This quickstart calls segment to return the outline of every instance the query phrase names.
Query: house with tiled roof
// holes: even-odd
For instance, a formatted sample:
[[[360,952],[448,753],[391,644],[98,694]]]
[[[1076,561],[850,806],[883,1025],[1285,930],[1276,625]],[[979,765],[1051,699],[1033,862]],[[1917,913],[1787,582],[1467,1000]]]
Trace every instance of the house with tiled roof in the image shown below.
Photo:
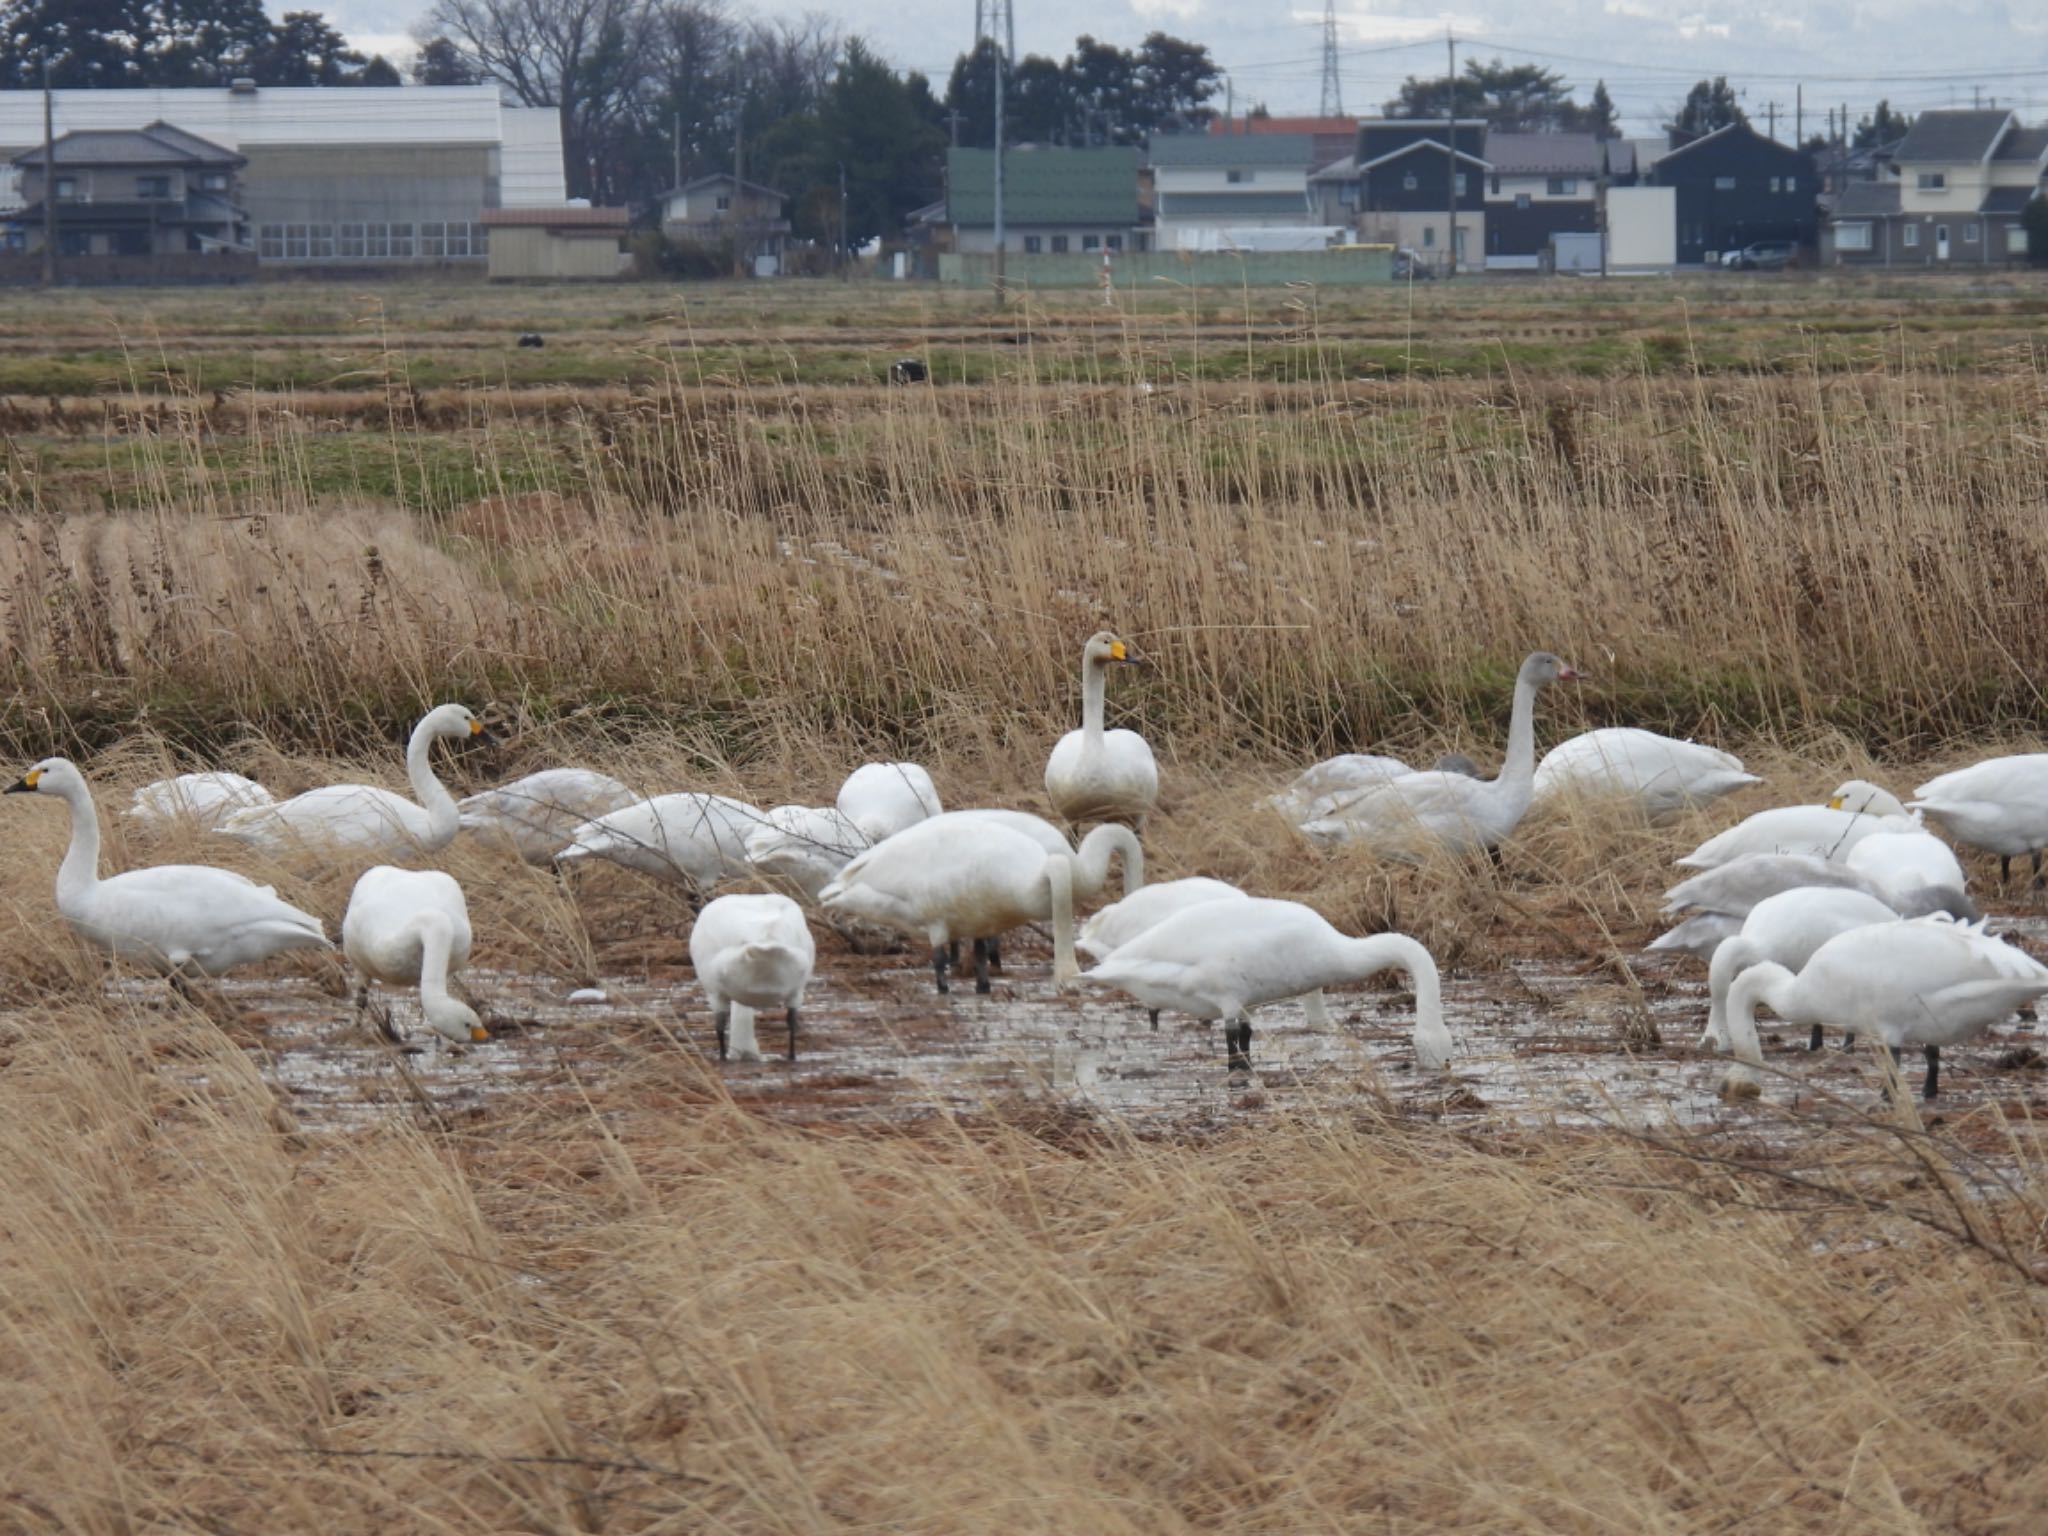
[[[1160,250],[1212,248],[1234,230],[1307,229],[1315,225],[1308,186],[1316,147],[1311,134],[1216,134],[1154,134],[1146,152],[1152,175],[1155,225]]]
[[[1003,156],[1005,252],[1024,255],[1141,251],[1150,247],[1151,233],[1142,220],[1139,198],[1140,151],[1130,147],[1074,148],[1041,146],[1008,148]],[[932,250],[987,255],[995,250],[995,156],[992,150],[954,147],[947,152],[945,201],[912,216],[914,228],[922,221]]]
[[[2022,215],[2029,201],[2043,193],[2044,175],[2048,175],[2048,127],[2027,127],[2009,110],[1941,109],[1922,112],[1893,151],[1888,173],[1873,182],[1847,184],[1831,209],[1825,258],[1840,265],[1941,267],[1996,264],[2025,259],[2027,247]]]
[[[1274,116],[1257,114],[1243,117],[1217,117],[1210,120],[1207,131],[1214,136],[1257,134],[1307,135],[1311,142],[1310,169],[1318,170],[1354,152],[1359,118],[1347,116]]]
[[[1575,132],[1505,132],[1489,130],[1485,142],[1485,253],[1488,270],[1540,269],[1549,261],[1555,236],[1598,233],[1598,200],[1606,166],[1606,144],[1592,134]]]
[[[12,158],[19,175],[24,206],[9,217],[8,244],[18,251],[41,250],[47,218],[55,228],[58,252],[66,256],[139,257],[251,252],[248,218],[240,202],[239,174],[248,163],[242,155],[159,120],[134,130],[76,130],[56,138],[47,151],[40,145]]]

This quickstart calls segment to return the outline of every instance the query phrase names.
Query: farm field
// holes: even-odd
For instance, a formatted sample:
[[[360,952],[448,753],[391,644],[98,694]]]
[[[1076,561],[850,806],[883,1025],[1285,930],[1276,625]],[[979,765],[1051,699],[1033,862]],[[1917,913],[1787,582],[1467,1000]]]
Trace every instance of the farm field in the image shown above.
[[[180,860],[232,866],[337,927],[362,861],[294,858],[118,815],[137,785],[195,766],[239,769],[283,795],[337,781],[403,786],[401,744],[426,707],[459,699],[503,741],[435,754],[458,796],[558,763],[596,767],[636,788],[820,805],[862,760],[920,761],[947,803],[1046,811],[1044,756],[1078,718],[1080,644],[1111,628],[1149,661],[1112,678],[1108,717],[1152,742],[1163,789],[1143,836],[1150,878],[1205,874],[1312,905],[1346,933],[1409,932],[1437,958],[1456,1053],[1442,1074],[1416,1066],[1410,996],[1387,981],[1339,991],[1321,1029],[1291,1002],[1261,1011],[1253,1074],[1226,1074],[1219,1032],[1095,987],[1056,990],[1043,933],[1008,941],[993,993],[937,995],[920,949],[854,942],[822,919],[798,1060],[716,1061],[679,889],[606,864],[556,874],[467,834],[425,861],[462,881],[478,937],[467,985],[493,1037],[467,1050],[392,1051],[354,1021],[340,957],[300,952],[184,996],[80,947],[51,905],[63,808],[27,795],[0,808],[0,1530],[2012,1531],[2040,1520],[2048,1204],[2036,1120],[2048,1107],[2039,1024],[2021,1017],[1943,1055],[1942,1091],[1910,1125],[1881,1098],[1877,1058],[1771,1031],[1760,1098],[1723,1099],[1724,1059],[1699,1049],[1705,966],[1646,953],[1677,856],[1750,812],[1866,778],[1893,790],[2048,736],[2048,364],[2038,341],[2048,282],[2004,272],[1975,280],[1473,283],[1351,295],[1219,290],[986,298],[866,284],[498,290],[455,284],[0,297],[0,779],[61,753],[87,770],[106,824],[102,871]],[[1542,648],[1588,674],[1537,705],[1537,751],[1593,726],[1634,724],[1734,750],[1765,783],[1657,826],[1597,802],[1539,808],[1490,862],[1317,849],[1261,801],[1316,759],[1356,750],[1501,763],[1516,664]],[[2048,959],[2044,897],[1960,850],[1990,927]]]

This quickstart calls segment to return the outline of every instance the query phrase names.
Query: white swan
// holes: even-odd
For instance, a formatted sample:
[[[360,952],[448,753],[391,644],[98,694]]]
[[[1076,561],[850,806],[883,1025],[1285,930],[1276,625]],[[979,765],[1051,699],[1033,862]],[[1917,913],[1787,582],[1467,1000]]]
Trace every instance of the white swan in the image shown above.
[[[747,874],[746,838],[766,821],[763,811],[745,802],[709,793],[687,792],[656,796],[583,823],[574,830],[568,843],[554,855],[560,865],[598,857],[706,895],[722,877]]]
[[[1123,641],[1104,631],[1089,638],[1082,657],[1083,727],[1063,736],[1050,754],[1045,773],[1045,791],[1056,813],[1071,824],[1116,819],[1140,822],[1153,808],[1158,794],[1158,772],[1152,750],[1140,734],[1126,729],[1104,730],[1106,674],[1109,665],[1137,663]]]
[[[1730,1044],[1725,1012],[1728,989],[1737,974],[1767,960],[1797,973],[1824,942],[1849,929],[1898,920],[1899,914],[1879,899],[1859,891],[1837,888],[1807,888],[1788,891],[1759,902],[1743,921],[1739,932],[1715,949],[1709,968],[1709,1014],[1701,1045],[1724,1050]],[[1820,1024],[1813,1025],[1811,1048],[1818,1050],[1821,1042]]]
[[[1892,864],[1888,880],[1846,861],[1826,859],[1810,854],[1750,854],[1691,876],[1666,891],[1664,914],[1692,913],[1648,946],[1651,951],[1687,952],[1708,960],[1722,941],[1740,931],[1744,919],[1760,903],[1778,894],[1808,888],[1851,890],[1883,902],[1904,918],[1943,913],[1970,922],[1982,915],[1959,885],[1916,885],[1906,873],[1904,861]],[[1890,834],[1878,834],[1858,844],[1852,855],[1866,845],[1880,845],[1864,863],[1882,864]],[[1907,851],[1916,862],[1924,855],[1930,867],[1939,856],[1916,848]],[[1903,838],[1925,834],[1898,834]]]
[[[1076,939],[1077,952],[1098,963],[1126,943],[1179,912],[1212,901],[1239,901],[1251,899],[1248,893],[1230,883],[1206,877],[1190,877],[1147,885],[1094,914],[1082,925]],[[1329,1027],[1326,1001],[1320,989],[1306,994],[1304,1001],[1306,1022],[1317,1029]],[[1158,1027],[1158,1010],[1149,1010],[1152,1027]]]
[[[1229,1066],[1234,1071],[1250,1067],[1250,1010],[1262,1004],[1351,981],[1391,968],[1405,971],[1416,996],[1415,1050],[1419,1064],[1431,1070],[1447,1066],[1453,1045],[1442,1015],[1440,976],[1425,947],[1398,932],[1357,939],[1343,935],[1312,909],[1291,901],[1247,897],[1241,901],[1208,902],[1186,909],[1133,938],[1087,974],[1087,979],[1123,990],[1150,1009],[1175,1009],[1203,1019],[1224,1019]]]
[[[1415,770],[1405,761],[1385,755],[1352,753],[1329,757],[1302,771],[1285,789],[1260,802],[1275,810],[1297,825],[1318,815],[1318,803],[1375,788],[1393,778],[1406,776]]]
[[[698,914],[690,936],[690,959],[713,1014],[721,1060],[730,1052],[741,1060],[761,1060],[753,1024],[753,1009],[783,1009],[788,1027],[788,1059],[796,1060],[801,999],[815,962],[815,943],[796,902],[776,894],[736,894],[715,898]]]
[[[1755,853],[1806,854],[1842,860],[1861,838],[1882,832],[1912,829],[1913,824],[1898,799],[1867,781],[1851,780],[1838,787],[1826,804],[1777,807],[1760,811],[1702,843],[1695,851],[1674,861],[1681,868],[1709,869]]]
[[[853,857],[872,843],[859,827],[838,809],[795,805],[774,806],[746,836],[743,848],[748,865],[757,874],[798,893],[812,903]]]
[[[1460,853],[1494,849],[1516,828],[1530,805],[1534,767],[1533,711],[1536,691],[1554,682],[1577,679],[1581,674],[1553,654],[1538,651],[1525,659],[1517,673],[1506,756],[1500,775],[1492,780],[1475,779],[1456,772],[1432,771],[1395,778],[1353,800],[1337,814],[1304,825],[1301,831],[1321,847],[1358,840],[1391,857],[1418,857],[1432,844]]]
[[[320,919],[279,899],[274,890],[229,870],[207,865],[163,865],[127,871],[103,879],[98,876],[99,822],[90,791],[79,769],[65,758],[43,760],[4,792],[50,794],[65,800],[71,817],[70,844],[56,874],[56,904],[60,913],[82,939],[124,960],[173,975],[215,975],[295,948],[331,948]]]
[[[366,871],[355,884],[342,925],[342,949],[360,977],[355,1006],[359,1014],[370,1006],[371,982],[417,987],[424,1023],[445,1040],[458,1044],[489,1039],[476,1012],[448,992],[448,977],[466,964],[472,947],[472,931],[464,894],[458,882],[445,872],[406,870],[382,864]],[[379,1024],[389,1038],[398,1039],[386,1019]]]
[[[220,832],[276,853],[308,845],[322,845],[401,856],[442,849],[457,835],[460,814],[453,799],[431,770],[430,751],[436,739],[496,740],[466,706],[450,703],[434,708],[419,721],[410,737],[406,754],[407,773],[416,801],[380,787],[342,784],[321,787],[275,804],[248,808],[232,813],[221,822]]]
[[[1922,891],[1962,894],[1967,880],[1954,852],[1942,839],[1917,827],[1877,833],[1859,839],[1843,861],[1851,869],[1874,880],[1881,897],[1904,913],[1907,902],[1918,900]]]
[[[1756,1093],[1754,1067],[1762,1063],[1754,1011],[1762,1004],[1791,1024],[1833,1023],[1878,1037],[1897,1056],[1906,1043],[1922,1045],[1928,1062],[1922,1095],[1931,1099],[1938,1091],[1940,1047],[1966,1040],[2048,992],[2048,969],[2021,951],[1970,926],[1934,917],[1850,930],[1823,943],[1796,976],[1784,966],[1766,962],[1740,973],[1728,990],[1726,1018],[1736,1060],[1726,1081],[1727,1092]]]
[[[124,816],[144,825],[159,827],[190,823],[211,830],[229,813],[243,808],[275,804],[273,794],[259,782],[229,771],[207,771],[184,774],[154,781],[137,788]]]
[[[643,797],[617,780],[594,770],[572,767],[543,769],[501,786],[465,798],[457,803],[460,828],[478,836],[504,838],[527,863],[546,864],[582,823],[637,802]]]
[[[1567,795],[1633,800],[1647,819],[1658,820],[1762,781],[1745,771],[1740,759],[1725,751],[1633,727],[1612,727],[1593,730],[1563,741],[1544,756],[1534,773],[1533,794],[1536,801]]]
[[[944,810],[930,774],[918,763],[866,763],[851,772],[840,787],[834,804],[837,812],[859,830],[868,845],[874,843]]]
[[[1347,759],[1331,759],[1316,766],[1323,769],[1330,763],[1349,761],[1385,763],[1399,769],[1399,773],[1379,773],[1362,776],[1359,783],[1329,790],[1315,795],[1304,802],[1298,799],[1293,789],[1267,798],[1262,804],[1278,810],[1299,827],[1309,822],[1341,815],[1348,806],[1362,795],[1380,787],[1391,779],[1415,772],[1395,759],[1353,755]],[[1468,778],[1481,778],[1480,770],[1472,758],[1462,753],[1446,753],[1436,759],[1430,771],[1456,774]]]
[[[1055,983],[1063,986],[1079,974],[1074,952],[1073,901],[1094,895],[1106,882],[1111,855],[1121,855],[1126,892],[1143,886],[1143,853],[1133,833],[1114,823],[1095,828],[1076,851],[1052,852],[1031,836],[996,819],[955,812],[920,822],[857,856],[821,894],[826,909],[929,940],[938,990],[947,993],[947,947],[958,939],[990,939],[1022,924],[1050,919],[1054,927]],[[989,991],[986,948],[977,947],[976,991]]]
[[[2048,847],[2048,754],[2036,753],[1996,757],[1932,779],[1916,788],[1910,807],[1921,811],[1962,843],[2000,856],[2000,884],[2008,881],[2010,860],[2017,855],[2029,855],[2036,888],[2042,884],[2042,850]]]

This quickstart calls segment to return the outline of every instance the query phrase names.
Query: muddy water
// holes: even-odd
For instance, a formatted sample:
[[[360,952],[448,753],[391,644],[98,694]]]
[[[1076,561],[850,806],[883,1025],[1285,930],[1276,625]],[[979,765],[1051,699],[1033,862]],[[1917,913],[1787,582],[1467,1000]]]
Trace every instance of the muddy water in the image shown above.
[[[1876,1066],[1868,1051],[1806,1053],[1803,1031],[1767,1037],[1767,1104],[1724,1104],[1718,1091],[1725,1064],[1695,1047],[1706,1006],[1700,965],[1683,961],[1637,961],[1635,989],[1600,972],[1529,959],[1487,976],[1447,976],[1444,1009],[1459,1050],[1447,1074],[1418,1071],[1410,1044],[1411,1004],[1405,994],[1362,986],[1331,997],[1331,1026],[1311,1029],[1298,1003],[1277,1004],[1257,1014],[1252,1079],[1226,1075],[1219,1030],[1168,1013],[1154,1033],[1141,1009],[1114,994],[1053,989],[1047,947],[1029,935],[1011,946],[991,996],[977,997],[968,979],[940,998],[928,969],[908,955],[860,956],[828,943],[807,997],[796,1063],[780,1059],[786,1037],[781,1019],[764,1015],[757,1029],[767,1062],[713,1062],[710,1022],[684,968],[664,959],[602,977],[597,1001],[553,978],[473,969],[466,982],[494,1037],[484,1045],[451,1050],[421,1028],[410,994],[384,994],[411,1046],[395,1052],[355,1021],[351,1004],[304,980],[236,977],[221,988],[249,1026],[255,1060],[305,1127],[350,1128],[395,1113],[471,1115],[532,1096],[585,1095],[641,1052],[681,1053],[702,1061],[740,1104],[796,1122],[889,1121],[1029,1099],[1084,1105],[1147,1130],[1206,1129],[1277,1108],[1378,1097],[1403,1112],[1470,1126],[1726,1130],[1741,1134],[1825,1103],[1875,1104]],[[2048,1122],[2048,1073],[2022,1062],[2041,1034],[2032,1022],[2015,1021],[1945,1059],[1939,1117],[1950,1122],[1993,1103]],[[2029,943],[2048,934],[2048,924],[2018,925]],[[138,992],[161,983],[117,980],[111,987]]]

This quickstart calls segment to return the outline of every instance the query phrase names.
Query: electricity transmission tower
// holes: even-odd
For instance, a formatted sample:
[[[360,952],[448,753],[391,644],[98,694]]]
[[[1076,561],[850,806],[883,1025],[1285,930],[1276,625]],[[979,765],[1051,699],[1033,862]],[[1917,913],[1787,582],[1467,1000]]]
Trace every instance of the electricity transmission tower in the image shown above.
[[[1015,59],[1014,16],[1010,0],[976,0],[974,43],[976,48],[985,36],[996,42],[1005,59]]]
[[[976,12],[974,48],[977,52],[984,37],[991,41],[995,53],[993,122],[993,284],[995,301],[999,307],[1005,302],[1006,274],[1005,186],[1004,182],[1006,77],[1015,55],[1013,0],[976,0]]]
[[[1321,97],[1321,116],[1343,116],[1335,0],[1327,0],[1323,22]]]

